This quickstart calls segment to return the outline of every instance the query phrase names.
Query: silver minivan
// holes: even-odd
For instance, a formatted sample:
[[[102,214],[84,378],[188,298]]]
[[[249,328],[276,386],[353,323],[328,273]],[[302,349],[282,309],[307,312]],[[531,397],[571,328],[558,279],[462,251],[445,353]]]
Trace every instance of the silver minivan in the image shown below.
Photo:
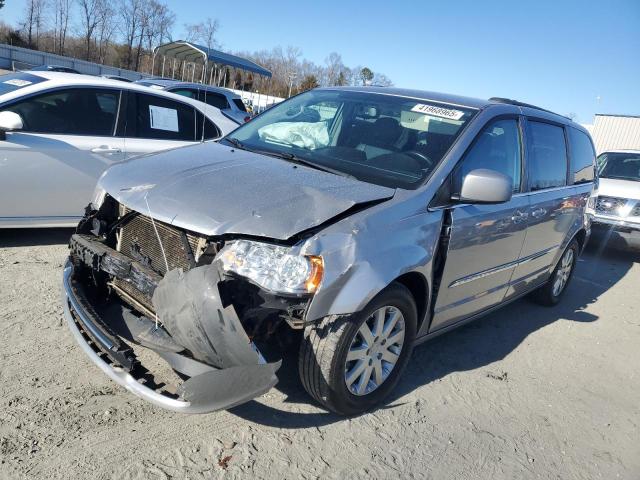
[[[113,380],[150,402],[175,411],[201,413],[237,405],[275,386],[281,355],[295,348],[302,385],[319,404],[339,414],[355,414],[378,406],[396,385],[415,345],[464,324],[531,292],[540,303],[553,306],[561,299],[591,230],[585,210],[594,185],[594,149],[587,131],[570,120],[537,107],[506,99],[481,100],[429,92],[388,88],[317,88],[280,103],[216,143],[177,149],[115,165],[102,176],[86,214],[70,242],[70,256],[63,273],[65,314],[71,330],[87,355]],[[171,368],[140,362],[153,353]]]

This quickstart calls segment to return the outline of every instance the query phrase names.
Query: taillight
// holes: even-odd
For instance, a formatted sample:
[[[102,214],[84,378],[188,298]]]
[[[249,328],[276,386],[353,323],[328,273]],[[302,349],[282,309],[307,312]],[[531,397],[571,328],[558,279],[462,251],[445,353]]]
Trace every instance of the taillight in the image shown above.
[[[249,121],[251,118],[250,116],[246,116],[244,119],[244,121],[245,123]]]

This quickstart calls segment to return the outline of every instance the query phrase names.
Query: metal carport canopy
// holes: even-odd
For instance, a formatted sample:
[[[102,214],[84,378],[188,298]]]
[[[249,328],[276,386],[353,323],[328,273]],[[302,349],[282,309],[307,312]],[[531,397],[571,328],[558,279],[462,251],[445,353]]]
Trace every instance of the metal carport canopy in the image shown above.
[[[205,47],[200,45],[185,41],[180,40],[157,46],[154,51],[154,57],[158,55],[176,59],[187,62],[200,63],[204,64],[210,62],[224,65],[248,71],[270,78],[272,74],[270,71],[247,59]]]

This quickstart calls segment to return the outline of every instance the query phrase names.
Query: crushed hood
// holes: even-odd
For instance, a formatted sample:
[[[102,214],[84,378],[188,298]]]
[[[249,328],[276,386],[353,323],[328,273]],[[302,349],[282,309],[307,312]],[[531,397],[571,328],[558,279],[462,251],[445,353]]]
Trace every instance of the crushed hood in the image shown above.
[[[634,181],[618,179],[606,178],[599,178],[598,195],[623,198],[629,199],[640,200],[640,181]]]
[[[207,235],[242,234],[285,240],[302,231],[319,225],[358,204],[391,198],[395,190],[321,171],[275,158],[212,143],[206,143],[195,146],[176,149],[124,162],[111,167],[101,178],[98,185],[119,202],[134,210],[164,222]]]

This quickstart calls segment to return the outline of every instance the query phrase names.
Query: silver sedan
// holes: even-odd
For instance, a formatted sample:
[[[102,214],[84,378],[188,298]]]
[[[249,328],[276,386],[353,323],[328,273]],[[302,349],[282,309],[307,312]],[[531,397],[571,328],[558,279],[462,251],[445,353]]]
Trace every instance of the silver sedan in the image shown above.
[[[100,175],[110,166],[135,156],[218,139],[235,129],[238,125],[226,117],[215,107],[183,96],[109,79],[85,75],[40,71],[12,73],[0,77],[0,228],[72,226],[76,225]]]

